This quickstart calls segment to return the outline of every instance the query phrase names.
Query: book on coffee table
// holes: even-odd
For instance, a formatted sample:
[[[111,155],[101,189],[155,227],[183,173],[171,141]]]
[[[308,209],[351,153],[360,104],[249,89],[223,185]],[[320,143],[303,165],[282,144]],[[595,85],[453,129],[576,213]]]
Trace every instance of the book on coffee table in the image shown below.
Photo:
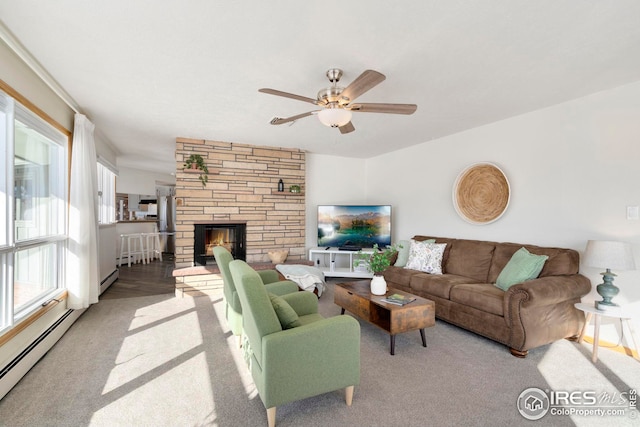
[[[393,304],[400,305],[405,305],[411,302],[416,300],[416,298],[402,295],[395,293],[396,294],[389,295],[384,298],[382,298],[382,301]]]

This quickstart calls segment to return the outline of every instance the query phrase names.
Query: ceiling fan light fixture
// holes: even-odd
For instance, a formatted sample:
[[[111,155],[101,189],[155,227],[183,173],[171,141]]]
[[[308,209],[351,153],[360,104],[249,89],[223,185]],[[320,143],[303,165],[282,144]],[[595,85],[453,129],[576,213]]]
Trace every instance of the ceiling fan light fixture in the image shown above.
[[[320,111],[319,111],[317,115],[321,123],[329,127],[335,128],[340,127],[345,125],[351,121],[352,114],[350,111],[340,108],[326,108]]]
[[[332,85],[319,91],[316,99],[267,88],[259,89],[259,92],[288,98],[313,104],[321,109],[283,118],[275,118],[269,122],[273,125],[280,125],[286,123],[292,123],[299,119],[313,115],[317,115],[320,122],[326,126],[339,129],[341,134],[347,134],[352,132],[356,129],[351,122],[352,112],[400,114],[413,114],[418,107],[414,104],[370,103],[363,103],[353,104],[354,100],[386,79],[384,75],[374,70],[366,70],[362,73],[345,88],[337,86],[343,72],[336,68],[327,71],[327,77]]]

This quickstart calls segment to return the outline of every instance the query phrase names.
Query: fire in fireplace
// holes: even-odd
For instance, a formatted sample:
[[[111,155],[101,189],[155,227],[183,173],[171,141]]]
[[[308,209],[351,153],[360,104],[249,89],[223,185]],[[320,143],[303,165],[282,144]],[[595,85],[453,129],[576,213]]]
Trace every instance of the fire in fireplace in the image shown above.
[[[236,259],[246,260],[246,224],[195,224],[194,247],[194,265],[200,265],[215,264],[215,259],[213,253],[213,248],[217,246],[221,246],[227,249],[232,255]]]

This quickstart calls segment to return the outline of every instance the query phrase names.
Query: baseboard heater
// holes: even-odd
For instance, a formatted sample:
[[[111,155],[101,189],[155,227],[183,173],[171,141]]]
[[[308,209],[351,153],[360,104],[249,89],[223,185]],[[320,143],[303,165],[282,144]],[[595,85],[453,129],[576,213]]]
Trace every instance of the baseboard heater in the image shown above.
[[[62,336],[84,310],[67,310],[48,328],[33,341],[29,345],[4,367],[0,371],[0,400],[4,397],[20,380],[53,346]]]
[[[119,269],[116,268],[116,269],[109,274],[105,279],[101,281],[100,288],[100,295],[114,283],[119,277]]]

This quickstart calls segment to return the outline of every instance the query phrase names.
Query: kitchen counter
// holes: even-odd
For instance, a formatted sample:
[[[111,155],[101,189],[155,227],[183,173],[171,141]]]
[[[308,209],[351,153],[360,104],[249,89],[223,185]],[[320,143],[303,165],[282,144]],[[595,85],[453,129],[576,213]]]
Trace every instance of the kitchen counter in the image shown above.
[[[133,220],[129,221],[118,221],[116,225],[116,231],[118,240],[121,234],[150,233],[156,232],[158,228],[158,221],[153,220]]]

